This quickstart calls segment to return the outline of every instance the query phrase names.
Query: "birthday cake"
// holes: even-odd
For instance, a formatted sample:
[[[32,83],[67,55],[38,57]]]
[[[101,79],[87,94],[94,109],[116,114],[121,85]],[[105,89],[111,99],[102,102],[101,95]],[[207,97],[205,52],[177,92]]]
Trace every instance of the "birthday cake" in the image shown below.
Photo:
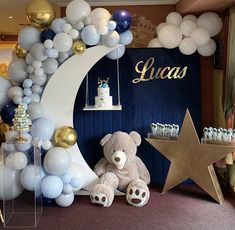
[[[97,92],[98,96],[95,96],[95,107],[107,107],[112,106],[112,96],[110,96],[110,88],[108,84],[109,83],[109,79],[107,78],[106,80],[102,80],[98,79],[98,83]]]

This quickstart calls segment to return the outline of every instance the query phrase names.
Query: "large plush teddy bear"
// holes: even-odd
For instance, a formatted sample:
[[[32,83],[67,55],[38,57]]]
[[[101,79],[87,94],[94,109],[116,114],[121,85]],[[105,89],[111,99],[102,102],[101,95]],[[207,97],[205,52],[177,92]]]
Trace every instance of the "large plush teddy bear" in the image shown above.
[[[133,131],[129,134],[124,132],[119,131],[112,134],[108,134],[101,139],[100,143],[103,148],[104,157],[97,163],[94,170],[99,178],[99,182],[93,186],[90,192],[90,196],[92,203],[97,204],[103,207],[108,207],[112,204],[114,197],[115,191],[117,189],[126,193],[126,198],[129,204],[135,206],[143,206],[148,202],[150,194],[149,190],[147,186],[150,182],[150,175],[146,167],[140,158],[136,156],[137,150],[137,146],[139,146],[141,142],[141,137],[137,132]]]

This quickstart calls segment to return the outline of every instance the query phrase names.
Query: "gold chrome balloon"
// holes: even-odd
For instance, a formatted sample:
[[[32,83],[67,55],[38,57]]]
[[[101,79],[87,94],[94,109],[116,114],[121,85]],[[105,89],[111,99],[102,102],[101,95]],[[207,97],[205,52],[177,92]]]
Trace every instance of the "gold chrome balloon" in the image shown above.
[[[6,133],[9,129],[10,128],[9,125],[3,122],[0,122],[0,142],[5,142],[6,140],[5,139],[5,135]]]
[[[26,12],[27,18],[30,23],[34,26],[38,28],[44,28],[49,26],[54,19],[55,17],[55,12],[52,6],[48,0],[32,0],[28,6]]]
[[[26,57],[27,53],[27,51],[20,46],[18,42],[15,47],[15,52],[18,58],[20,58],[24,59]]]
[[[80,40],[78,40],[74,42],[72,48],[74,53],[77,54],[81,54],[86,50],[86,46],[84,42]]]
[[[68,148],[72,147],[76,142],[77,140],[77,134],[75,130],[71,127],[67,126],[64,126],[59,128],[55,131],[54,138],[54,142],[55,146],[59,147]]]

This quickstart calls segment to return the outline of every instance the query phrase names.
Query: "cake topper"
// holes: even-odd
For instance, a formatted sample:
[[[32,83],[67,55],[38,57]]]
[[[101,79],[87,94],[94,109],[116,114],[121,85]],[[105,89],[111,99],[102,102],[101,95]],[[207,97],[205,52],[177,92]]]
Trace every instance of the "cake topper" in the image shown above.
[[[103,79],[98,78],[98,84],[99,86],[97,87],[102,88],[106,88],[110,86],[108,86],[109,80],[109,78]]]

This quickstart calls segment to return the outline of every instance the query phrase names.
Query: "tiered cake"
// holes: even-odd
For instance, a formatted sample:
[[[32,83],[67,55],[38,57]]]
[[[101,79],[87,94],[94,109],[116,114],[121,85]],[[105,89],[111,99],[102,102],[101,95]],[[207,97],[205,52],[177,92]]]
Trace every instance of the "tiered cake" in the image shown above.
[[[109,78],[105,79],[107,80],[102,80],[98,79],[98,85],[97,92],[98,96],[95,96],[95,107],[107,107],[112,106],[112,96],[110,96],[110,88],[108,84],[109,82]]]

